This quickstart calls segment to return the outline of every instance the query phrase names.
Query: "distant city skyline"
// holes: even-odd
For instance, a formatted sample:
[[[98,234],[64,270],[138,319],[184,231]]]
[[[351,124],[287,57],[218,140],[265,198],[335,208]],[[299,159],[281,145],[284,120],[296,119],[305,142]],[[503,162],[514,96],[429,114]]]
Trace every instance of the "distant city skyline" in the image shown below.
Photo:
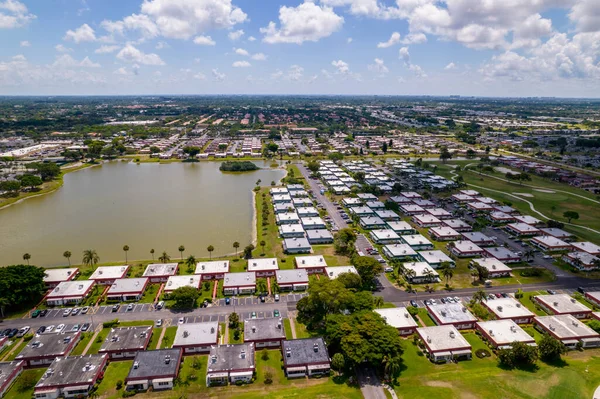
[[[0,95],[194,95],[225,94],[404,95],[508,97],[567,97],[598,98],[600,86],[600,8],[596,0],[369,0],[133,0],[124,2],[111,0],[34,1],[0,0],[0,33],[4,38],[0,53]]]

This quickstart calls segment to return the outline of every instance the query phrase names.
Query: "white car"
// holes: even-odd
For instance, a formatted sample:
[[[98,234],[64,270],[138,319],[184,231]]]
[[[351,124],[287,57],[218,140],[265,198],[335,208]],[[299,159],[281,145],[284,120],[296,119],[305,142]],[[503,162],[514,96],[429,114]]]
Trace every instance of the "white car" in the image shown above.
[[[179,317],[178,324],[182,324],[186,321],[185,320],[182,316],[180,319]]]
[[[158,319],[157,321],[156,319],[156,327],[162,327],[163,323],[163,320],[162,319]]]
[[[51,325],[47,327],[45,331],[45,332],[49,332],[48,333],[53,331],[55,328],[55,326],[53,325]]]
[[[66,317],[70,315],[71,311],[71,309],[69,308],[65,309],[64,309],[63,313],[63,317]]]
[[[65,326],[65,324],[61,324],[57,326],[55,331],[58,333],[62,332],[64,330]]]
[[[543,259],[552,259],[554,258],[550,255],[545,255],[544,254]]]

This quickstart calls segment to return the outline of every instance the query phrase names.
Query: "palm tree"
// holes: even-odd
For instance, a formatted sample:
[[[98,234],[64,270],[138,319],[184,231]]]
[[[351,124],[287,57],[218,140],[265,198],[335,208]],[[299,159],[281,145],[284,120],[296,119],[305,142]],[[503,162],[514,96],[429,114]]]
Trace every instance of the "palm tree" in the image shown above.
[[[415,270],[411,269],[408,269],[404,268],[404,275],[408,281],[412,281],[412,279],[416,277],[416,273]]]
[[[265,247],[266,243],[263,239],[262,241],[259,242],[261,243],[259,243],[262,248],[262,253],[264,256],[265,252]]]
[[[238,250],[240,246],[240,243],[236,241],[236,242],[233,243],[233,247],[235,250],[236,258],[238,255]]]
[[[433,282],[435,280],[435,276],[433,271],[432,270],[428,268],[424,273],[424,277],[425,276],[427,281],[429,282]],[[426,289],[426,291],[429,291],[429,289]]]
[[[127,263],[127,253],[129,250],[130,249],[128,245],[124,245],[123,248],[124,253],[125,251],[126,262],[124,263]]]
[[[535,255],[535,253],[533,249],[531,248],[529,248],[525,250],[524,254],[524,258],[527,260],[533,259]]]
[[[171,259],[169,255],[165,252],[167,251],[163,251],[162,255],[158,258],[160,262],[165,263],[167,263]]]
[[[154,256],[155,250],[152,248],[150,251],[150,252],[152,256],[152,260],[154,261]]]
[[[480,303],[486,300],[487,299],[487,295],[484,290],[479,289],[475,294],[474,293],[472,299],[477,302],[481,302]]]
[[[29,253],[25,253],[23,256],[23,260],[27,261],[28,266],[29,264],[29,260],[31,259],[31,255]]]
[[[397,358],[391,358],[387,356],[385,356],[384,361],[385,365],[384,366],[384,371],[386,375],[387,375],[389,379],[394,380],[397,373],[399,372],[400,368],[400,364]]]
[[[193,256],[195,255],[191,255],[186,259],[185,263],[188,268],[188,270],[193,270],[193,269],[197,262],[195,257]]]
[[[384,301],[382,297],[378,296],[374,296],[374,306],[377,308],[379,308],[383,306],[384,305]]]
[[[448,284],[449,280],[453,277],[453,273],[454,273],[451,266],[449,262],[442,262],[440,265],[440,271],[443,276],[446,280],[446,284]]]
[[[183,261],[183,253],[185,250],[185,246],[181,245],[178,248],[179,253],[180,252],[181,258]]]
[[[69,266],[71,266],[70,262],[70,258],[72,255],[70,251],[66,251],[63,253],[63,257],[67,258]]]
[[[98,263],[100,259],[96,251],[97,250],[90,249],[83,251],[83,256],[82,263],[87,266],[91,266],[93,268]]]
[[[212,259],[212,253],[214,250],[215,249],[214,246],[210,245],[207,248],[208,253],[209,251],[209,258]]]

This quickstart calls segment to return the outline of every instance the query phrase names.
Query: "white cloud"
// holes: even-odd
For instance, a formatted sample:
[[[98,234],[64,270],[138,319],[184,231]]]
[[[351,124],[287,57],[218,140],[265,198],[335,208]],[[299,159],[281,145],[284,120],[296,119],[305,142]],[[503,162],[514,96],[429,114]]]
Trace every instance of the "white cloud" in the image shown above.
[[[244,68],[251,67],[251,64],[247,61],[235,61],[232,65],[232,67],[239,68]]]
[[[347,43],[349,44],[353,42],[353,38],[352,37],[348,37],[350,38],[347,38]]]
[[[352,15],[382,19],[386,19],[405,18],[409,11],[414,6],[429,0],[397,0],[396,3],[397,3],[396,7],[383,5],[381,1],[375,0],[319,0],[323,4],[335,7],[340,7],[345,6]]]
[[[397,32],[393,32],[390,38],[387,42],[382,42],[378,43],[377,48],[388,48],[396,44],[400,43],[401,35]]]
[[[160,41],[156,44],[155,49],[159,50],[167,48],[170,48],[169,44],[163,41]]]
[[[236,41],[240,39],[244,34],[244,30],[235,30],[237,31],[233,31],[228,34],[228,38],[232,41]]]
[[[211,46],[213,46],[217,43],[210,37],[212,36],[196,36],[198,37],[194,38],[193,42],[198,45]]]
[[[374,64],[370,64],[368,65],[368,69],[372,72],[376,73],[377,75],[382,76],[386,75],[389,71],[389,69],[385,65],[383,60],[378,58],[374,58]]]
[[[280,26],[278,29],[275,23],[271,21],[268,26],[260,29],[260,32],[264,34],[263,41],[267,43],[290,43],[301,44],[306,41],[310,41],[315,42],[321,39],[329,36],[340,29],[344,22],[344,18],[338,15],[329,7],[322,7],[310,2],[305,2],[296,7],[292,7],[282,6],[279,11],[279,16]]]
[[[248,36],[248,41],[253,42],[257,40],[254,36],[250,36],[249,38]]]
[[[513,40],[510,46],[512,49],[524,47],[537,47],[541,42],[540,38],[550,35],[552,32],[552,20],[542,18],[540,14],[534,14],[529,17],[519,26],[513,31]]]
[[[399,49],[399,57],[407,64],[411,63],[410,62],[410,57],[409,48],[407,47],[403,47]]]
[[[72,41],[76,43],[87,42],[93,42],[97,40],[94,30],[87,24],[83,24],[78,28],[74,30],[68,30],[64,36],[64,40]]]
[[[121,60],[126,62],[142,64],[147,65],[165,65],[164,61],[156,54],[152,53],[148,54],[144,53],[132,45],[128,44],[117,54],[117,58]]]
[[[116,45],[102,45],[102,46],[94,51],[97,54],[105,54],[112,53],[120,49],[120,46]]]
[[[155,22],[147,15],[143,14],[133,14],[126,17],[121,21],[117,21],[105,20],[101,22],[101,26],[107,31],[112,34],[119,33],[117,34],[123,35],[127,31],[136,31],[143,37],[147,39],[157,37],[160,33],[159,29]]]
[[[57,57],[53,64],[51,66],[55,68],[76,68],[80,67],[85,68],[99,68],[100,64],[92,62],[89,57],[85,57],[82,61],[78,61],[68,54],[64,54]]]
[[[303,78],[304,68],[298,65],[292,65],[288,71],[287,75],[287,79],[291,80],[292,81],[298,81]]]
[[[212,71],[213,79],[216,81],[224,81],[226,77],[227,76],[223,73],[219,72],[220,71],[216,68],[214,69],[212,69]]]
[[[271,78],[272,80],[276,80],[282,78],[284,74],[283,71],[282,71],[278,69],[275,72],[271,74]]]
[[[411,64],[407,67],[419,78],[426,78],[427,76],[427,75],[424,71],[419,65]]]
[[[250,55],[248,51],[244,49],[240,48],[234,48],[234,50],[235,54],[243,56],[248,56]]]
[[[29,41],[21,41],[20,44],[21,47],[30,47],[31,45]]]
[[[451,70],[456,69],[456,64],[453,62],[451,62],[445,66],[444,69],[445,70]]]
[[[61,52],[59,53],[64,53],[71,52],[74,50],[72,49],[67,47],[62,44],[57,44],[55,47],[56,51]]]
[[[22,27],[28,24],[29,22],[38,17],[28,12],[26,5],[17,0],[6,0],[4,1],[0,1],[0,29],[10,29]]]
[[[569,18],[576,26],[579,31],[584,32],[596,32],[600,31],[600,8],[597,0],[579,0],[573,7],[569,14]]]
[[[84,67],[93,68],[99,68],[101,65],[99,63],[95,63],[90,60],[87,56],[81,61],[80,66]]]
[[[130,75],[130,73],[125,67],[121,67],[114,71],[113,74],[118,75],[127,76],[125,75]]]
[[[341,60],[336,60],[338,61],[333,60],[331,64],[333,66],[337,69],[337,73],[342,74],[347,74],[350,70],[349,65],[345,62]]]
[[[202,73],[199,72],[195,74],[192,76],[196,79],[201,80],[205,80],[206,78],[206,76]]]
[[[263,53],[255,53],[257,54],[254,54],[250,57],[254,60],[261,61],[263,61],[267,59],[267,56]]]
[[[427,42],[427,37],[425,34],[421,33],[413,33],[409,34],[403,39],[401,41],[402,44],[421,44]]]

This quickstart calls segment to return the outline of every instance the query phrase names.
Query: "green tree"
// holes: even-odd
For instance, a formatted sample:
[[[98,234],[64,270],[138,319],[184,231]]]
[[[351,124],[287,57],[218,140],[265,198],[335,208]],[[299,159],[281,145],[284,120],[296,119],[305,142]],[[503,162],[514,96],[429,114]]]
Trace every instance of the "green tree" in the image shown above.
[[[335,234],[334,239],[334,249],[336,254],[349,256],[355,252],[354,244],[356,241],[357,237],[353,230],[349,228],[345,228],[340,230]]]
[[[185,262],[186,265],[189,271],[193,271],[196,265],[197,261],[194,255],[189,255],[191,256],[188,256]]]
[[[574,211],[566,211],[563,213],[563,217],[567,218],[569,223],[574,219],[576,220],[579,219],[579,215],[578,212]]]
[[[238,314],[234,312],[230,314],[228,318],[229,323],[229,327],[235,329],[238,327],[240,319]]]
[[[90,249],[86,250],[84,250],[83,255],[82,263],[86,266],[89,266],[93,268],[96,266],[100,259],[99,255],[97,254],[96,250]]]
[[[125,252],[126,261],[124,262],[126,263],[128,262],[127,255],[127,254],[129,250],[130,249],[128,245],[124,245],[123,247],[123,251]]]
[[[43,268],[29,265],[12,265],[4,267],[0,267],[0,305],[3,313],[5,309],[21,309],[26,308],[38,303],[42,298],[44,293],[47,291],[45,286],[44,279],[46,272]]]
[[[440,272],[442,276],[446,279],[446,284],[448,284],[450,279],[452,279],[453,275],[454,275],[454,271],[452,267],[450,262],[442,262],[440,265]]]
[[[187,146],[183,148],[183,152],[187,155],[188,159],[195,159],[196,157],[200,152],[201,151],[200,148],[199,148],[195,146]]]
[[[178,248],[178,252],[179,250],[181,257],[180,255],[180,259],[184,260],[183,259],[183,253],[185,250],[185,246],[181,245]]]
[[[447,147],[445,146],[441,147],[440,158],[444,164],[445,163],[446,163],[448,159],[450,159],[452,158],[452,154],[449,152]]]
[[[362,285],[362,280],[360,276],[358,274],[350,272],[345,272],[347,273],[342,273],[335,279],[337,280],[343,284],[346,288],[351,289],[359,289]]]
[[[23,261],[24,259],[27,263],[28,266],[29,264],[29,260],[31,259],[31,255],[29,253],[25,253],[23,256]]]
[[[544,335],[538,344],[539,353],[541,359],[547,362],[555,362],[561,360],[561,355],[566,353],[567,349],[565,345],[561,342],[548,334],[544,334]]]
[[[345,365],[345,359],[343,354],[341,353],[337,353],[333,355],[331,363],[331,367],[336,371],[341,374],[341,373],[344,369]]]
[[[253,255],[252,256],[252,252],[255,248],[253,244],[250,244],[245,247],[243,252],[245,260],[246,259],[251,259]]]
[[[487,300],[487,295],[484,290],[479,290],[473,294],[472,300],[476,302],[482,303],[483,301]]]
[[[163,252],[159,258],[158,258],[161,263],[165,263],[169,262],[171,258],[170,257],[166,251],[163,251]]]
[[[44,181],[52,180],[61,174],[60,168],[57,164],[53,163],[32,163],[25,166],[29,169],[32,169],[36,171]]]
[[[161,151],[159,147],[155,146],[151,146],[149,149],[152,155],[153,154],[160,153]]]
[[[319,170],[320,169],[320,165],[318,161],[316,161],[312,160],[307,163],[307,168],[313,173],[311,174],[316,174]]]
[[[215,249],[214,246],[210,245],[207,248],[208,253],[209,251],[209,258],[212,259],[212,253],[214,250]]]
[[[235,250],[235,255],[237,258],[238,254],[238,250],[240,246],[240,243],[236,241],[233,243],[233,247]]]
[[[262,255],[266,254],[265,253],[265,249],[266,243],[264,240],[261,240],[260,243],[259,243],[262,248]]]
[[[95,161],[95,159],[99,158],[105,145],[104,142],[98,141],[94,141],[88,145],[88,151],[86,155],[90,159],[90,163]]]
[[[4,191],[9,193],[9,195],[13,196],[17,196],[22,186],[20,181],[14,180],[6,180],[8,181],[4,181],[0,182],[0,191]]]
[[[154,262],[154,258],[155,250],[152,248],[150,251],[152,258],[152,259]]]
[[[197,288],[189,286],[184,286],[176,289],[169,295],[169,299],[175,301],[173,307],[173,308],[178,309],[191,309],[196,306],[196,302],[200,294]]]
[[[69,266],[71,266],[70,259],[70,258],[72,255],[72,253],[68,250],[63,253],[63,257],[65,257],[68,261]]]
[[[466,152],[466,157],[469,159],[473,159],[474,157],[475,159],[476,153],[473,149],[469,148]]]
[[[39,186],[43,184],[41,177],[29,174],[25,174],[20,177],[20,181],[22,186],[28,187],[32,190]]]
[[[354,256],[351,262],[356,269],[362,280],[364,285],[370,287],[374,284],[374,281],[377,276],[383,272],[383,266],[375,259],[371,257],[363,256]]]

